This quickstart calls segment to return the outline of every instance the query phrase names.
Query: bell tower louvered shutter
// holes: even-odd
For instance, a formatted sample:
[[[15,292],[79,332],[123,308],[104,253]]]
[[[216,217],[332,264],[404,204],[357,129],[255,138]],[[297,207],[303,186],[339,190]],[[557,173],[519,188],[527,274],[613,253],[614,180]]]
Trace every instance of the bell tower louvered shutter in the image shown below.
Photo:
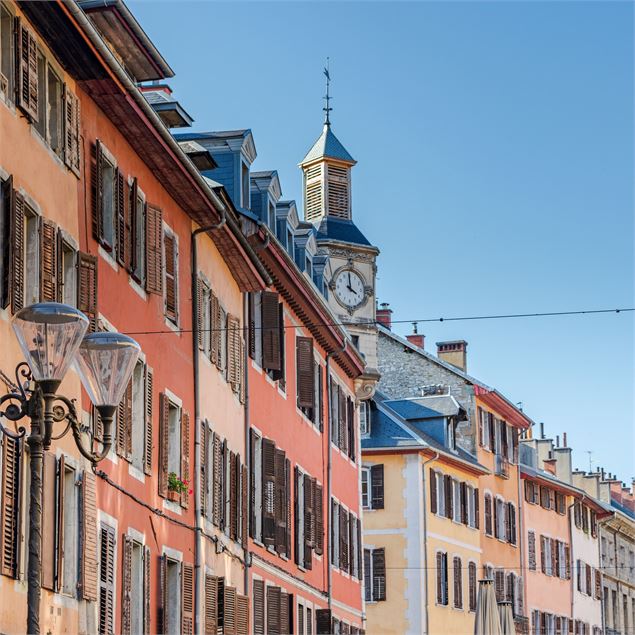
[[[16,23],[16,75],[17,79],[16,86],[16,104],[28,117],[31,122],[38,122],[38,102],[40,98],[38,91],[38,79],[37,42],[34,33],[17,18]]]
[[[313,351],[313,339],[306,337],[297,337],[296,342],[297,398],[299,407],[313,408],[315,404]]]
[[[20,515],[19,510],[21,471],[22,441],[11,438],[7,435],[3,435],[1,440],[2,448],[1,498],[0,502],[1,508],[1,523],[0,532],[2,561],[0,570],[2,574],[15,578],[18,570],[18,561],[19,529]]]
[[[350,209],[350,170],[347,166],[342,166],[329,163],[327,166],[327,204],[326,215],[344,220],[350,220],[351,216]]]
[[[278,293],[266,291],[261,293],[262,323],[262,331],[261,335],[262,341],[262,356],[263,368],[270,370],[281,371],[281,363],[280,322],[279,300]]]
[[[305,219],[309,222],[313,222],[319,219],[324,213],[324,177],[323,172],[325,167],[323,163],[319,163],[306,168],[304,172],[304,180],[305,194],[304,199]]]

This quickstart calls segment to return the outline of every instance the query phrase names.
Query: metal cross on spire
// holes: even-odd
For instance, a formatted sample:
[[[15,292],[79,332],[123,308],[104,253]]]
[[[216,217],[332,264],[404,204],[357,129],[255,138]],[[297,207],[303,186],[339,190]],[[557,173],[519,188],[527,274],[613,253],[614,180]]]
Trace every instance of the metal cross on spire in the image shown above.
[[[330,81],[329,62],[331,58],[327,57],[327,61],[323,71],[326,78],[326,94],[324,98],[325,100],[325,107],[322,109],[325,113],[325,125],[330,126],[330,112],[333,110],[330,106]]]

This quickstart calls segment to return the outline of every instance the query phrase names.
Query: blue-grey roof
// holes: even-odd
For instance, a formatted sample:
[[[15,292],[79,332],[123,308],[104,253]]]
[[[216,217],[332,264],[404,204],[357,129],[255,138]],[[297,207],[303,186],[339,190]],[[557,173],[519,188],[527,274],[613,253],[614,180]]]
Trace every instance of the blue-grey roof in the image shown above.
[[[239,138],[245,137],[252,132],[250,129],[242,129],[238,130],[224,131],[189,133],[181,133],[172,135],[179,141],[206,139],[216,139]]]
[[[623,505],[612,498],[611,501],[611,507],[623,513],[631,518],[635,520],[635,513],[629,508]]]
[[[354,164],[356,162],[333,133],[331,129],[330,125],[325,124],[322,133],[303,159],[302,164],[307,163],[325,157],[331,158],[348,162]]]
[[[404,429],[386,413],[371,406],[371,418],[370,435],[361,439],[362,449],[385,448],[410,447],[423,447],[423,445],[409,432]]]
[[[316,239],[329,239],[356,244],[366,245],[371,246],[371,244],[357,227],[351,220],[344,220],[331,217],[325,216],[318,225],[317,230],[318,234]]]
[[[396,412],[403,418],[407,420],[421,420],[443,416],[455,416],[460,414],[462,409],[460,405],[453,396],[449,395],[441,396],[388,400],[383,403]]]

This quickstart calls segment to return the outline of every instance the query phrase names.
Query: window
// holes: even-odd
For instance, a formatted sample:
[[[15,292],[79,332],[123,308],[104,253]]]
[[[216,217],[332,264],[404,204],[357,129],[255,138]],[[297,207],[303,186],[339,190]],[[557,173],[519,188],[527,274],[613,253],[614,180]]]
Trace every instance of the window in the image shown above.
[[[472,485],[467,485],[466,488],[467,496],[466,494],[467,508],[467,522],[468,526],[473,528],[477,528],[477,500],[478,492]]]
[[[298,407],[302,409],[309,417],[309,410],[313,409],[315,405],[314,372],[313,339],[308,337],[302,337],[298,336],[296,339],[296,377],[297,399]]]
[[[556,491],[555,500],[555,506],[557,514],[564,515],[566,512],[566,499],[564,494]]]
[[[362,505],[363,509],[370,509],[370,498],[369,494],[370,482],[370,467],[361,467],[361,491]]]
[[[273,203],[269,201],[268,212],[268,217],[267,221],[269,226],[271,230],[275,232],[275,207]]]
[[[308,255],[306,256],[305,265],[305,270],[308,276],[312,278],[312,261],[311,257]]]
[[[447,553],[443,552],[437,552],[436,557],[436,600],[437,604],[448,606],[448,572]]]
[[[454,502],[452,512],[452,519],[459,524],[462,520],[461,515],[461,485],[458,480],[452,479],[451,483],[453,492],[453,500]]]
[[[385,550],[382,548],[364,548],[364,566],[365,602],[386,601],[386,581]]]
[[[131,423],[132,431],[132,437],[131,441],[132,451],[132,462],[135,467],[140,470],[144,470],[145,452],[145,435],[147,422],[146,418],[146,372],[144,363],[138,362],[135,367],[132,378],[132,419]]]
[[[306,623],[306,635],[313,635],[313,612],[311,608],[307,607],[306,612],[307,610]]]
[[[60,286],[59,296],[63,303],[72,306],[76,306],[77,300],[77,251],[63,238],[60,242],[61,251],[59,255],[61,279],[57,282]]]
[[[131,272],[134,279],[142,285],[145,280],[145,271],[146,219],[146,208],[145,197],[143,193],[138,187],[136,178],[134,178],[130,190],[130,201],[132,220],[132,255]]]
[[[506,510],[507,514],[506,521],[507,535],[506,537],[508,542],[513,545],[516,545],[516,508],[512,502],[508,502],[506,506]]]
[[[10,295],[10,269],[11,249],[6,247],[10,244],[10,233],[11,215],[12,181],[0,181],[0,244],[5,246],[0,257],[0,308],[8,307]],[[0,3],[0,16],[3,16],[2,12],[4,8]]]
[[[249,168],[247,164],[243,161],[241,161],[241,204],[244,209],[250,209],[250,185]]]
[[[79,509],[75,470],[65,465],[62,481],[59,488],[63,488],[63,557],[62,580],[62,590],[66,594],[76,597],[77,593],[79,553],[78,518]]]
[[[479,426],[480,442],[481,446],[488,450],[491,449],[491,441],[490,432],[489,417],[490,413],[480,408],[478,409],[479,415]]]
[[[39,133],[57,155],[62,157],[64,152],[63,125],[63,83],[41,52],[38,50],[37,62],[38,84],[38,120],[35,126]]]
[[[0,4],[0,95],[3,95],[6,99],[13,100],[14,86],[14,56],[13,17],[4,4]]]
[[[446,507],[447,499],[447,495],[445,489],[446,484],[446,480],[443,474],[439,472],[435,473],[437,488],[437,499],[438,503],[437,514],[440,516],[446,516],[447,512]]]
[[[166,601],[169,597],[169,606],[167,612],[167,618],[164,627],[164,635],[178,635],[182,632],[181,627],[181,566],[178,561],[166,558],[166,577],[165,581],[166,589]]]
[[[495,501],[495,507],[494,511],[495,521],[495,537],[501,540],[506,540],[506,511],[504,501],[500,498],[497,497]]]
[[[170,231],[164,230],[164,291],[165,313],[166,317],[176,325],[178,322],[178,244],[177,237]],[[222,342],[226,342],[226,338],[222,338]]]
[[[170,402],[169,406],[168,425],[168,474],[175,473],[177,476],[181,476],[181,415],[180,408]]]
[[[545,536],[541,536],[541,568],[543,573],[549,576],[553,575],[552,564],[552,552],[551,539]]]
[[[24,218],[25,226],[25,240],[24,273],[25,286],[24,293],[24,305],[27,306],[40,301],[40,217],[29,207],[25,205],[25,214]]]
[[[470,562],[468,566],[468,576],[469,598],[469,611],[476,611],[477,599],[477,568],[476,563]]]
[[[549,488],[541,486],[540,489],[540,503],[543,508],[547,509],[551,509],[552,505],[552,492]]]
[[[368,401],[361,401],[359,409],[360,427],[360,433],[362,437],[369,436],[370,434],[370,405]]]
[[[484,499],[485,531],[486,535],[491,536],[493,535],[492,510],[492,499],[491,494],[487,493],[484,495]]]
[[[454,608],[461,609],[463,608],[462,572],[462,565],[460,557],[453,557],[453,571],[454,593]]]
[[[456,448],[456,439],[455,430],[456,424],[453,419],[449,419],[447,423],[447,430],[446,437],[447,447],[453,450],[457,449]]]
[[[115,214],[116,204],[115,200],[116,190],[116,169],[114,164],[102,154],[101,165],[101,183],[102,193],[101,197],[102,239],[106,248],[114,251],[115,241]]]
[[[130,633],[144,633],[144,601],[145,593],[149,593],[150,589],[145,587],[147,583],[144,578],[144,550],[142,545],[133,541],[132,546],[130,592],[131,590],[130,607]]]

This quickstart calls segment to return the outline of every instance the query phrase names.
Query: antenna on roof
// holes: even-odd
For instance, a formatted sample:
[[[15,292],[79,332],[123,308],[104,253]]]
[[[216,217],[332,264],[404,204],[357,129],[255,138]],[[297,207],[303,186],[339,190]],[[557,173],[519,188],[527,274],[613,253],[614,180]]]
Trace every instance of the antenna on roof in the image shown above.
[[[327,57],[326,65],[324,68],[323,72],[326,78],[326,94],[324,98],[325,100],[325,107],[322,109],[325,113],[325,125],[330,126],[330,112],[333,110],[330,106],[330,74],[329,70],[330,64],[330,59],[331,58]]]

